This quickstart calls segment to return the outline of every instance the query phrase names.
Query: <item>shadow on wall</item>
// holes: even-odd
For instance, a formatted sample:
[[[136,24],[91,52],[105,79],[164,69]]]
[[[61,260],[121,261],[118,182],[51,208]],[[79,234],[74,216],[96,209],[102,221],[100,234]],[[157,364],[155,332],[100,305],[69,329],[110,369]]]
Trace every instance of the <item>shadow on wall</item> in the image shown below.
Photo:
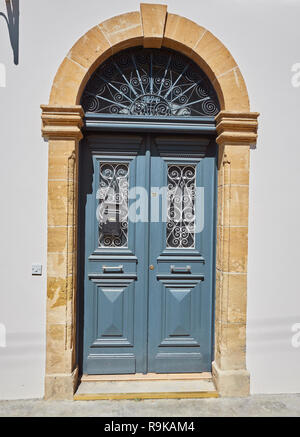
[[[7,13],[6,15],[2,12],[0,12],[0,16],[4,18],[7,24],[8,28],[10,41],[13,52],[14,64],[18,66],[19,60],[19,0],[5,0]]]

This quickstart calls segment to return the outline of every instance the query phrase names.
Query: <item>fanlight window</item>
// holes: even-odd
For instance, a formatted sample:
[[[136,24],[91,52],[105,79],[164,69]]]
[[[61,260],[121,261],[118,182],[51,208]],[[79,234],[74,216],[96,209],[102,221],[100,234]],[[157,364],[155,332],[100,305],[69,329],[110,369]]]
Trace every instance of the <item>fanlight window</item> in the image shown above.
[[[220,111],[217,96],[210,82],[202,70],[190,59],[172,50],[164,49],[152,49],[136,48],[126,50],[112,56],[95,71],[88,82],[82,97],[81,103],[85,112],[105,114],[115,114],[149,116],[214,116]]]

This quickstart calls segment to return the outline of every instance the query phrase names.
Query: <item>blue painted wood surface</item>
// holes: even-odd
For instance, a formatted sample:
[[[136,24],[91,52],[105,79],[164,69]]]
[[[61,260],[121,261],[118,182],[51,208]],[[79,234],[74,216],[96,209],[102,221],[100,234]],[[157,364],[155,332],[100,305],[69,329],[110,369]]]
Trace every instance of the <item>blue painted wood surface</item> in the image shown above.
[[[155,372],[159,373],[211,371],[212,358],[214,277],[215,261],[216,148],[213,140],[205,136],[142,134],[98,134],[88,134],[81,143],[80,160],[80,176],[79,219],[80,223],[79,238],[80,253],[79,260],[79,321],[82,326],[82,371],[89,374],[138,373]],[[167,185],[167,166],[172,163],[182,164],[191,163],[196,166],[196,185],[204,188],[204,230],[196,235],[194,249],[166,249],[166,223],[161,221],[155,222],[129,222],[128,248],[98,248],[98,225],[96,217],[97,200],[96,195],[99,183],[99,165],[106,161],[129,162],[129,187],[137,186],[144,187],[149,194],[147,202],[143,207],[151,214],[151,187],[162,187]],[[149,269],[150,264],[154,266],[153,270]],[[129,205],[135,200],[130,198]]]

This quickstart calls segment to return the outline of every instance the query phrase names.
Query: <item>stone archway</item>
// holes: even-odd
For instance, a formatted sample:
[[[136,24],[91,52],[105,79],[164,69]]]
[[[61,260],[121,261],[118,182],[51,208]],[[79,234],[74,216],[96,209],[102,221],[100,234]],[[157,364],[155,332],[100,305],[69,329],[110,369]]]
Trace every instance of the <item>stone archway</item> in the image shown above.
[[[76,42],[61,64],[54,80],[48,105],[42,105],[42,134],[49,142],[48,207],[48,258],[45,398],[72,399],[77,380],[78,372],[76,353],[76,299],[77,213],[78,143],[82,136],[81,130],[84,113],[79,103],[82,92],[90,76],[103,61],[113,54],[125,48],[141,45],[156,48],[163,46],[177,50],[194,60],[205,72],[215,87],[221,106],[221,111],[216,118],[219,152],[216,285],[215,320],[215,360],[213,364],[213,376],[219,394],[225,396],[240,396],[249,394],[249,374],[246,368],[246,314],[247,292],[247,250],[249,159],[250,146],[256,143],[258,113],[250,112],[248,94],[243,78],[235,61],[223,44],[207,30],[186,18],[168,13],[166,5],[141,4],[140,12],[131,12],[114,17],[95,26]]]

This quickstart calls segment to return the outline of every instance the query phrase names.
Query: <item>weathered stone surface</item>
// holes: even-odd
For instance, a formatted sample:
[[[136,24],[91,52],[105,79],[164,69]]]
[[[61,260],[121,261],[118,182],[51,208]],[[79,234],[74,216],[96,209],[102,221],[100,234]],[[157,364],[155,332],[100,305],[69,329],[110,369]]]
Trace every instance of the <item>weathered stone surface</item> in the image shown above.
[[[55,400],[73,400],[73,395],[77,385],[78,379],[78,369],[76,368],[72,373],[66,374],[68,373],[56,374],[47,374],[45,377],[45,395],[44,397],[47,401],[48,399]]]
[[[221,370],[218,366],[215,360],[212,364],[212,369],[213,379],[216,386],[218,392],[220,396],[228,397],[232,397],[236,396],[238,397],[249,396],[250,386],[250,375],[248,371],[244,369],[236,370]]]
[[[222,97],[220,103],[222,109],[229,111],[240,111],[249,112],[250,106],[247,89],[242,75],[238,67],[236,67],[227,72],[215,78],[212,83],[216,89],[218,96],[222,93]]]
[[[200,56],[207,65],[211,68],[214,73],[215,77],[217,77],[231,70],[237,66],[235,61],[230,53],[222,43],[209,31],[205,31],[201,39],[199,40],[194,48],[194,52]]]
[[[230,274],[217,271],[216,289],[218,305],[216,305],[216,321],[221,321],[224,323],[246,323],[246,307],[247,301],[246,297],[247,289],[247,274]]]
[[[65,140],[74,141],[75,145],[76,141],[82,138],[81,128],[83,125],[83,119],[84,113],[82,107],[79,105],[59,106],[61,105],[41,105],[42,113],[42,134],[45,139],[51,139],[60,141]]]
[[[245,368],[246,351],[245,347],[246,337],[246,325],[239,323],[223,323],[222,320],[219,324],[219,344],[218,348],[220,354],[218,359],[216,360],[219,366],[223,370],[236,370]]]
[[[143,44],[145,48],[160,48],[162,44],[167,13],[167,5],[154,4],[150,4],[140,3],[140,11],[142,20],[143,32]]]
[[[49,103],[52,105],[76,105],[78,101],[79,91],[87,73],[87,68],[82,66],[81,65],[66,57],[63,61],[59,68],[55,77],[51,91]]]
[[[75,209],[74,186],[72,181],[62,180],[48,180],[48,226],[65,226],[74,225],[74,216]]]
[[[64,324],[48,324],[46,333],[47,335],[46,368],[46,372],[57,373],[63,373],[65,370],[65,362],[64,358],[65,346],[65,328]]]
[[[221,247],[220,255],[220,259],[218,267],[221,270],[225,272],[239,272],[246,273],[247,269],[248,238],[248,227],[221,227],[218,228]]]
[[[67,253],[48,253],[47,260],[47,273],[49,277],[53,277],[64,278],[68,277],[72,272],[74,268],[74,256],[76,259],[76,253]]]
[[[71,140],[56,140],[54,141],[49,141],[48,154],[48,179],[50,180],[54,179],[55,180],[62,179],[66,180],[72,178],[74,172],[70,171],[70,164],[72,164],[71,159],[72,161],[75,154],[75,147],[76,149],[75,141]]]
[[[55,253],[60,253],[73,252],[75,248],[73,244],[74,236],[74,228],[71,226],[65,227],[59,226],[61,227],[48,227],[48,253],[54,252]]]
[[[69,294],[68,289],[73,288],[73,280],[71,276],[67,278],[59,278],[47,277],[47,321],[48,325],[65,323],[66,319],[67,303],[67,299]]]
[[[228,146],[234,144],[241,146],[243,145],[247,146],[256,145],[257,135],[257,130],[258,126],[257,119],[260,113],[252,112],[243,112],[221,111],[216,115],[216,127],[218,135],[216,141],[221,146]]]
[[[206,31],[206,29],[200,26],[192,21],[178,15],[169,13],[168,12],[165,28],[163,43],[164,46],[180,51],[188,56],[192,57],[193,50],[197,45],[200,39],[202,38]]]
[[[246,145],[240,146],[227,145],[225,146],[220,146],[219,159],[220,159],[218,177],[218,186],[231,185],[244,185],[248,186],[249,182],[249,151],[250,153],[249,144],[247,147]]]
[[[95,69],[95,62],[98,66],[102,62],[113,53],[109,42],[101,30],[99,26],[95,26],[76,42],[68,54],[68,57],[79,64],[83,67],[89,69]]]
[[[99,27],[102,32],[111,45],[113,53],[126,48],[142,44],[143,38],[143,32],[140,13],[138,12],[130,12],[128,13],[113,17],[99,24]]]
[[[48,226],[67,226],[67,212],[70,207],[69,202],[73,200],[68,196],[68,181],[64,180],[49,180],[48,183]]]
[[[243,186],[239,185],[225,185],[218,190],[222,191],[222,207],[223,211],[222,212],[221,225],[226,226],[248,226],[248,215],[249,193],[249,189],[247,185]]]

